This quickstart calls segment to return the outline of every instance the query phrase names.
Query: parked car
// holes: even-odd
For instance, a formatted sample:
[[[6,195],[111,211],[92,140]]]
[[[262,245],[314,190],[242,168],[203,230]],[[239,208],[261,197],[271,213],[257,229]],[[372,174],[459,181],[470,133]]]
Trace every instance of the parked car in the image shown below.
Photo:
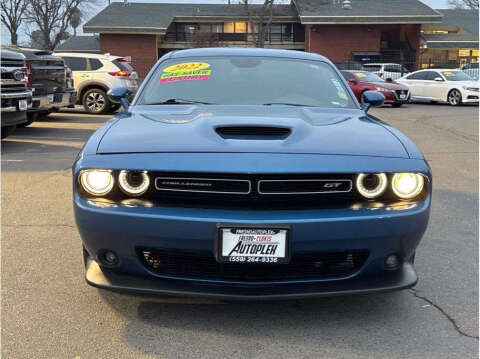
[[[460,70],[444,69],[429,69],[414,72],[397,80],[397,82],[406,85],[410,90],[412,96],[412,100],[442,102],[446,102],[453,106],[459,105],[463,103],[479,103],[479,83],[473,79],[464,72]]]
[[[399,64],[393,63],[368,63],[363,65],[365,70],[374,73],[385,80],[385,81],[390,82],[394,81],[410,72],[406,68]]]
[[[25,125],[29,125],[39,117],[46,115],[61,108],[74,106],[76,99],[76,93],[67,80],[67,69],[63,61],[53,56],[51,51],[11,46],[7,47],[21,53],[25,56],[28,80],[27,87],[31,89],[33,97],[32,102],[32,106],[28,111],[27,117],[28,121]]]
[[[143,82],[131,106],[126,98],[127,88],[110,90],[111,100],[120,101],[127,109],[92,135],[73,164],[73,200],[76,223],[82,239],[87,283],[110,290],[245,299],[271,299],[398,290],[414,286],[418,279],[413,266],[416,249],[427,227],[431,198],[431,172],[419,149],[402,133],[367,113],[369,106],[381,106],[385,97],[374,91],[364,93],[364,106],[360,106],[340,73],[330,61],[317,54],[295,51],[264,49],[215,48],[185,50],[166,54],[160,59]]]
[[[2,49],[1,54],[1,70],[0,87],[1,109],[1,138],[3,139],[9,136],[15,130],[16,126],[27,122],[27,111],[32,105],[32,96],[31,92],[27,87],[27,75],[26,71],[25,58],[22,54],[12,51],[6,49]]]
[[[408,87],[400,84],[387,82],[375,74],[365,71],[340,71],[347,81],[359,102],[363,103],[364,101],[363,94],[367,91],[380,91],[385,97],[385,103],[391,104],[394,107],[399,107],[408,102],[410,98],[410,93]]]
[[[461,70],[471,77],[476,80],[479,80],[479,63],[477,62],[478,63],[473,63],[465,64],[465,65],[461,67]]]
[[[84,109],[89,113],[96,114],[103,114],[117,110],[121,106],[117,103],[112,103],[106,95],[109,89],[117,87],[127,87],[132,94],[136,92],[138,88],[137,80],[138,76],[136,72],[124,57],[116,56],[105,54],[71,53],[57,52],[54,55],[64,60],[73,72],[75,87],[78,94],[78,103],[83,105]]]

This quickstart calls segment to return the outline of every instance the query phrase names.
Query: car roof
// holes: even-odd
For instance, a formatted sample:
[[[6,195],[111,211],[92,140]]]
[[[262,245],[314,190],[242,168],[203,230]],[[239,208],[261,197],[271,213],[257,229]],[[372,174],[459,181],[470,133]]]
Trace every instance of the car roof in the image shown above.
[[[426,71],[462,71],[458,69],[444,68],[429,68],[427,69],[422,69],[415,72]]]
[[[165,54],[166,58],[179,58],[196,57],[219,56],[260,56],[265,57],[288,58],[307,60],[322,61],[332,63],[326,57],[317,54],[306,52],[290,50],[255,48],[196,48],[194,49],[190,49],[175,51]]]
[[[87,53],[69,52],[57,51],[52,54],[57,55],[72,57],[79,57],[92,58],[109,60],[113,60],[115,59],[124,57],[125,56],[120,56],[108,54],[99,54]]]

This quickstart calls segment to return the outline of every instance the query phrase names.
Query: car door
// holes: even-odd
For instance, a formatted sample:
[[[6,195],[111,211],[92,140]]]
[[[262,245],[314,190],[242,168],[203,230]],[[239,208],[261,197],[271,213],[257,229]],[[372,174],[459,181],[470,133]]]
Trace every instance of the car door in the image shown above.
[[[72,70],[74,82],[74,86],[77,91],[83,87],[83,83],[89,81],[91,76],[89,71],[87,71],[87,59],[84,57],[73,57],[65,56],[63,58],[67,66]]]
[[[409,88],[412,97],[423,97],[423,90],[424,82],[426,78],[426,71],[420,71],[413,73],[397,82],[404,84]]]
[[[446,82],[444,78],[439,72],[431,70],[432,71],[427,71],[427,78],[425,82],[423,91],[426,97],[437,100],[445,100],[446,96],[446,92],[448,91]],[[437,81],[434,79],[439,79],[440,77],[443,81]]]

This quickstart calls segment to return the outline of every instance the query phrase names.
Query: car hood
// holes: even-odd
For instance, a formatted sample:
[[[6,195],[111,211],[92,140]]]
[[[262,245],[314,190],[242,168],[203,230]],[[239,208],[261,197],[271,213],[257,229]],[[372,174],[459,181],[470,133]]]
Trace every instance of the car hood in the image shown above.
[[[454,85],[469,87],[474,88],[478,88],[479,86],[479,82],[477,81],[473,81],[467,80],[469,81],[447,81],[451,84],[456,84]]]
[[[130,113],[120,114],[101,139],[97,149],[97,154],[140,153],[183,153],[187,152],[208,153],[285,153],[354,155],[408,158],[408,154],[400,141],[389,129],[387,125],[367,117],[363,111],[356,109],[335,109],[282,106],[239,106],[166,105],[162,106],[133,106]]]

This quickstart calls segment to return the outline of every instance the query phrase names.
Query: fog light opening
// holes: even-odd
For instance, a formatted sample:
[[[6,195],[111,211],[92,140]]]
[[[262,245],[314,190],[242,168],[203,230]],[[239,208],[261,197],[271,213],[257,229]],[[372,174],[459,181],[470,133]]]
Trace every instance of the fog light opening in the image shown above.
[[[396,254],[392,254],[388,256],[387,256],[385,260],[385,265],[386,269],[390,270],[394,270],[399,268],[401,264],[401,260],[399,256]]]
[[[102,250],[104,251],[100,251],[98,255],[98,259],[101,264],[105,266],[112,267],[118,265],[119,261],[118,255],[114,252],[110,250]]]

